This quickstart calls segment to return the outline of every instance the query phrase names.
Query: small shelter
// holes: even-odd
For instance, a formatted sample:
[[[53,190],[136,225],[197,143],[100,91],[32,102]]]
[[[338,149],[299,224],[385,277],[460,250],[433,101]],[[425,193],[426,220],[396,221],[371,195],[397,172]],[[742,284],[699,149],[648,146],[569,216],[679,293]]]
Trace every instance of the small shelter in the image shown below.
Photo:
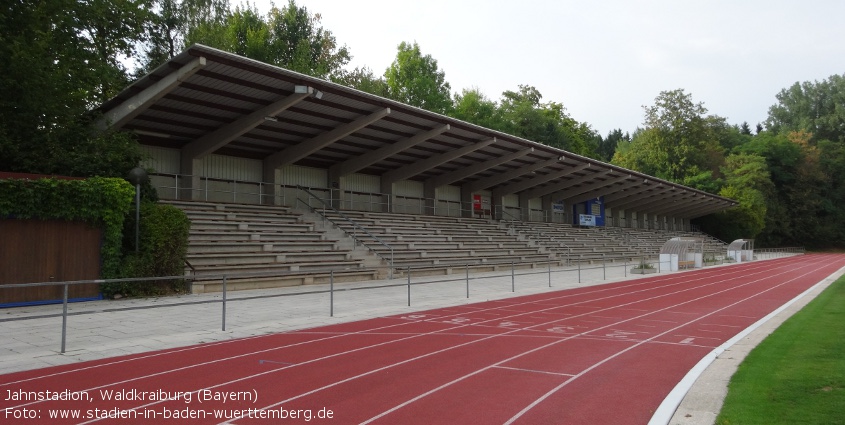
[[[702,238],[676,237],[669,240],[661,247],[660,254],[660,261],[661,265],[668,264],[671,271],[677,271],[682,268],[699,268],[703,266],[703,242]]]
[[[738,263],[745,261],[749,261],[753,260],[754,240],[752,239],[737,239],[729,244],[727,250],[727,257],[732,259]]]

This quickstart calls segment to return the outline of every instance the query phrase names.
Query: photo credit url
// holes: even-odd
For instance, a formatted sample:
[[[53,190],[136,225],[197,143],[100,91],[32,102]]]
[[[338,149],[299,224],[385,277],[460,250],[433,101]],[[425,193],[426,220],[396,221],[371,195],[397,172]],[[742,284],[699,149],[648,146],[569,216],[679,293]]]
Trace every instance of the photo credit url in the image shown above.
[[[24,420],[43,421],[62,419],[83,419],[87,420],[108,419],[139,419],[161,421],[189,419],[229,421],[240,419],[263,419],[277,421],[309,422],[335,419],[335,412],[327,407],[303,408],[289,408],[282,405],[265,408],[246,407],[258,403],[258,394],[257,390],[245,391],[218,391],[207,389],[195,391],[177,391],[125,389],[118,390],[104,389],[93,391],[46,390],[30,391],[6,389],[2,400],[4,405],[1,417],[5,420]],[[185,406],[157,405],[165,402],[183,402]],[[114,405],[135,404],[129,408]],[[51,407],[54,402],[61,405]]]

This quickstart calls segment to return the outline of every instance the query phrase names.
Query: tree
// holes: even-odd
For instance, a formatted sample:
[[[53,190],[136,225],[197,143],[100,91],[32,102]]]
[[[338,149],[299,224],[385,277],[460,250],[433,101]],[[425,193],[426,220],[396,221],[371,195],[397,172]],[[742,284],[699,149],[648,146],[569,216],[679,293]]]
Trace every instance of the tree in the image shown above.
[[[631,137],[629,133],[623,133],[621,129],[615,129],[608,133],[607,137],[602,139],[598,146],[597,153],[600,159],[608,162],[612,159],[617,147],[620,142],[631,142]]]
[[[655,104],[644,108],[645,112],[644,129],[635,133],[630,148],[621,152],[617,150],[612,162],[621,166],[644,172],[662,178],[679,183],[706,172],[719,173],[719,167],[723,162],[723,149],[719,144],[716,132],[723,120],[711,117],[705,117],[707,110],[702,103],[694,103],[690,95],[680,89],[672,91],[662,91],[655,100]]]
[[[448,113],[452,106],[451,93],[451,86],[445,79],[445,72],[439,69],[437,61],[430,55],[422,55],[419,45],[415,42],[411,43],[402,42],[398,47],[396,57],[390,66],[386,70],[384,75],[388,90],[388,97],[404,103],[434,112],[444,114]]]
[[[128,135],[100,134],[90,127],[95,115],[91,110],[123,88],[128,81],[127,72],[120,59],[133,55],[138,42],[143,39],[144,22],[149,16],[147,2],[140,0],[93,0],[88,2],[31,0],[12,2],[0,9],[0,94],[0,170],[84,176],[97,175],[123,177],[140,159],[138,148]]]
[[[271,64],[278,60],[270,50],[271,35],[269,26],[265,19],[254,6],[242,8],[238,6],[220,22],[204,22],[190,29],[186,40],[190,44],[200,43],[236,54]]]
[[[476,87],[471,89],[465,89],[459,94],[455,94],[453,106],[450,115],[455,118],[481,126],[497,130],[501,129],[501,122],[500,111],[497,103],[488,98]]]
[[[534,86],[519,85],[519,91],[507,91],[503,92],[499,108],[500,130],[533,141],[593,158],[597,156],[595,152],[601,137],[586,124],[577,121],[568,115],[563,104],[556,102],[541,103],[542,95]]]
[[[382,97],[387,97],[388,90],[386,80],[382,77],[376,76],[370,68],[366,67],[358,67],[353,70],[339,76],[334,79],[337,83]]]
[[[845,142],[845,75],[832,75],[829,79],[818,82],[812,82],[796,83],[777,94],[778,104],[769,108],[769,116],[766,122],[767,129],[775,133],[787,133],[791,131],[807,131],[813,135],[812,142],[827,140],[839,142]]]
[[[725,176],[725,185],[719,191],[719,195],[739,201],[739,206],[726,211],[710,216],[703,220],[702,227],[707,232],[715,235],[723,240],[729,241],[744,238],[756,238],[766,226],[767,208],[767,198],[773,194],[774,190],[765,158],[751,154],[734,154],[727,157],[722,172]]]
[[[186,44],[199,43],[305,74],[325,79],[341,79],[345,74],[343,67],[350,61],[350,54],[345,45],[339,47],[333,33],[320,27],[321,15],[312,14],[304,7],[299,7],[291,0],[281,9],[273,7],[266,17],[261,15],[255,7],[238,7],[221,22],[202,22],[189,30],[186,39]]]
[[[186,37],[190,29],[213,23],[221,24],[229,14],[229,0],[151,0],[153,13],[146,25],[147,38],[142,44],[143,55],[135,72],[137,76],[141,76],[149,72],[181,52],[185,47]]]

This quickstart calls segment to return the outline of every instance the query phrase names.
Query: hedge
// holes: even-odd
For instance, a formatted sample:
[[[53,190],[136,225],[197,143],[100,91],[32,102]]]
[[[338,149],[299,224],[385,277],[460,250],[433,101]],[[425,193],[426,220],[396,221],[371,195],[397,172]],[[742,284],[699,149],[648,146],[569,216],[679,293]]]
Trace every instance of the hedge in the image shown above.
[[[125,223],[124,240],[124,251],[127,253],[124,260],[123,273],[125,277],[171,276],[183,275],[185,266],[184,261],[187,251],[190,222],[185,212],[173,206],[143,201],[140,212],[141,222],[139,230],[140,247],[139,252],[135,253],[135,226],[134,208]],[[117,294],[124,296],[155,295],[177,292],[183,292],[187,289],[184,280],[174,281],[116,283],[104,284],[102,287],[104,296],[111,297]]]

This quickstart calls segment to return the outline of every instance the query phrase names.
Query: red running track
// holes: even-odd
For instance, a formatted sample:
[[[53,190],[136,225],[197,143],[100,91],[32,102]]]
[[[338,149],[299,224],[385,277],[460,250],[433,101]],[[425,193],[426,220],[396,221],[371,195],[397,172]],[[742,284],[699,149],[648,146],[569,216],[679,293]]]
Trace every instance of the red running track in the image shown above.
[[[455,423],[500,424],[643,424],[682,377],[708,352],[845,265],[844,255],[804,255],[541,294],[265,336],[221,342],[4,375],[0,376],[0,405],[5,423],[48,424],[161,423],[185,424],[328,423],[420,424]],[[55,398],[49,391],[79,400],[25,400],[34,397]],[[79,419],[50,419],[50,415],[80,415]]]

